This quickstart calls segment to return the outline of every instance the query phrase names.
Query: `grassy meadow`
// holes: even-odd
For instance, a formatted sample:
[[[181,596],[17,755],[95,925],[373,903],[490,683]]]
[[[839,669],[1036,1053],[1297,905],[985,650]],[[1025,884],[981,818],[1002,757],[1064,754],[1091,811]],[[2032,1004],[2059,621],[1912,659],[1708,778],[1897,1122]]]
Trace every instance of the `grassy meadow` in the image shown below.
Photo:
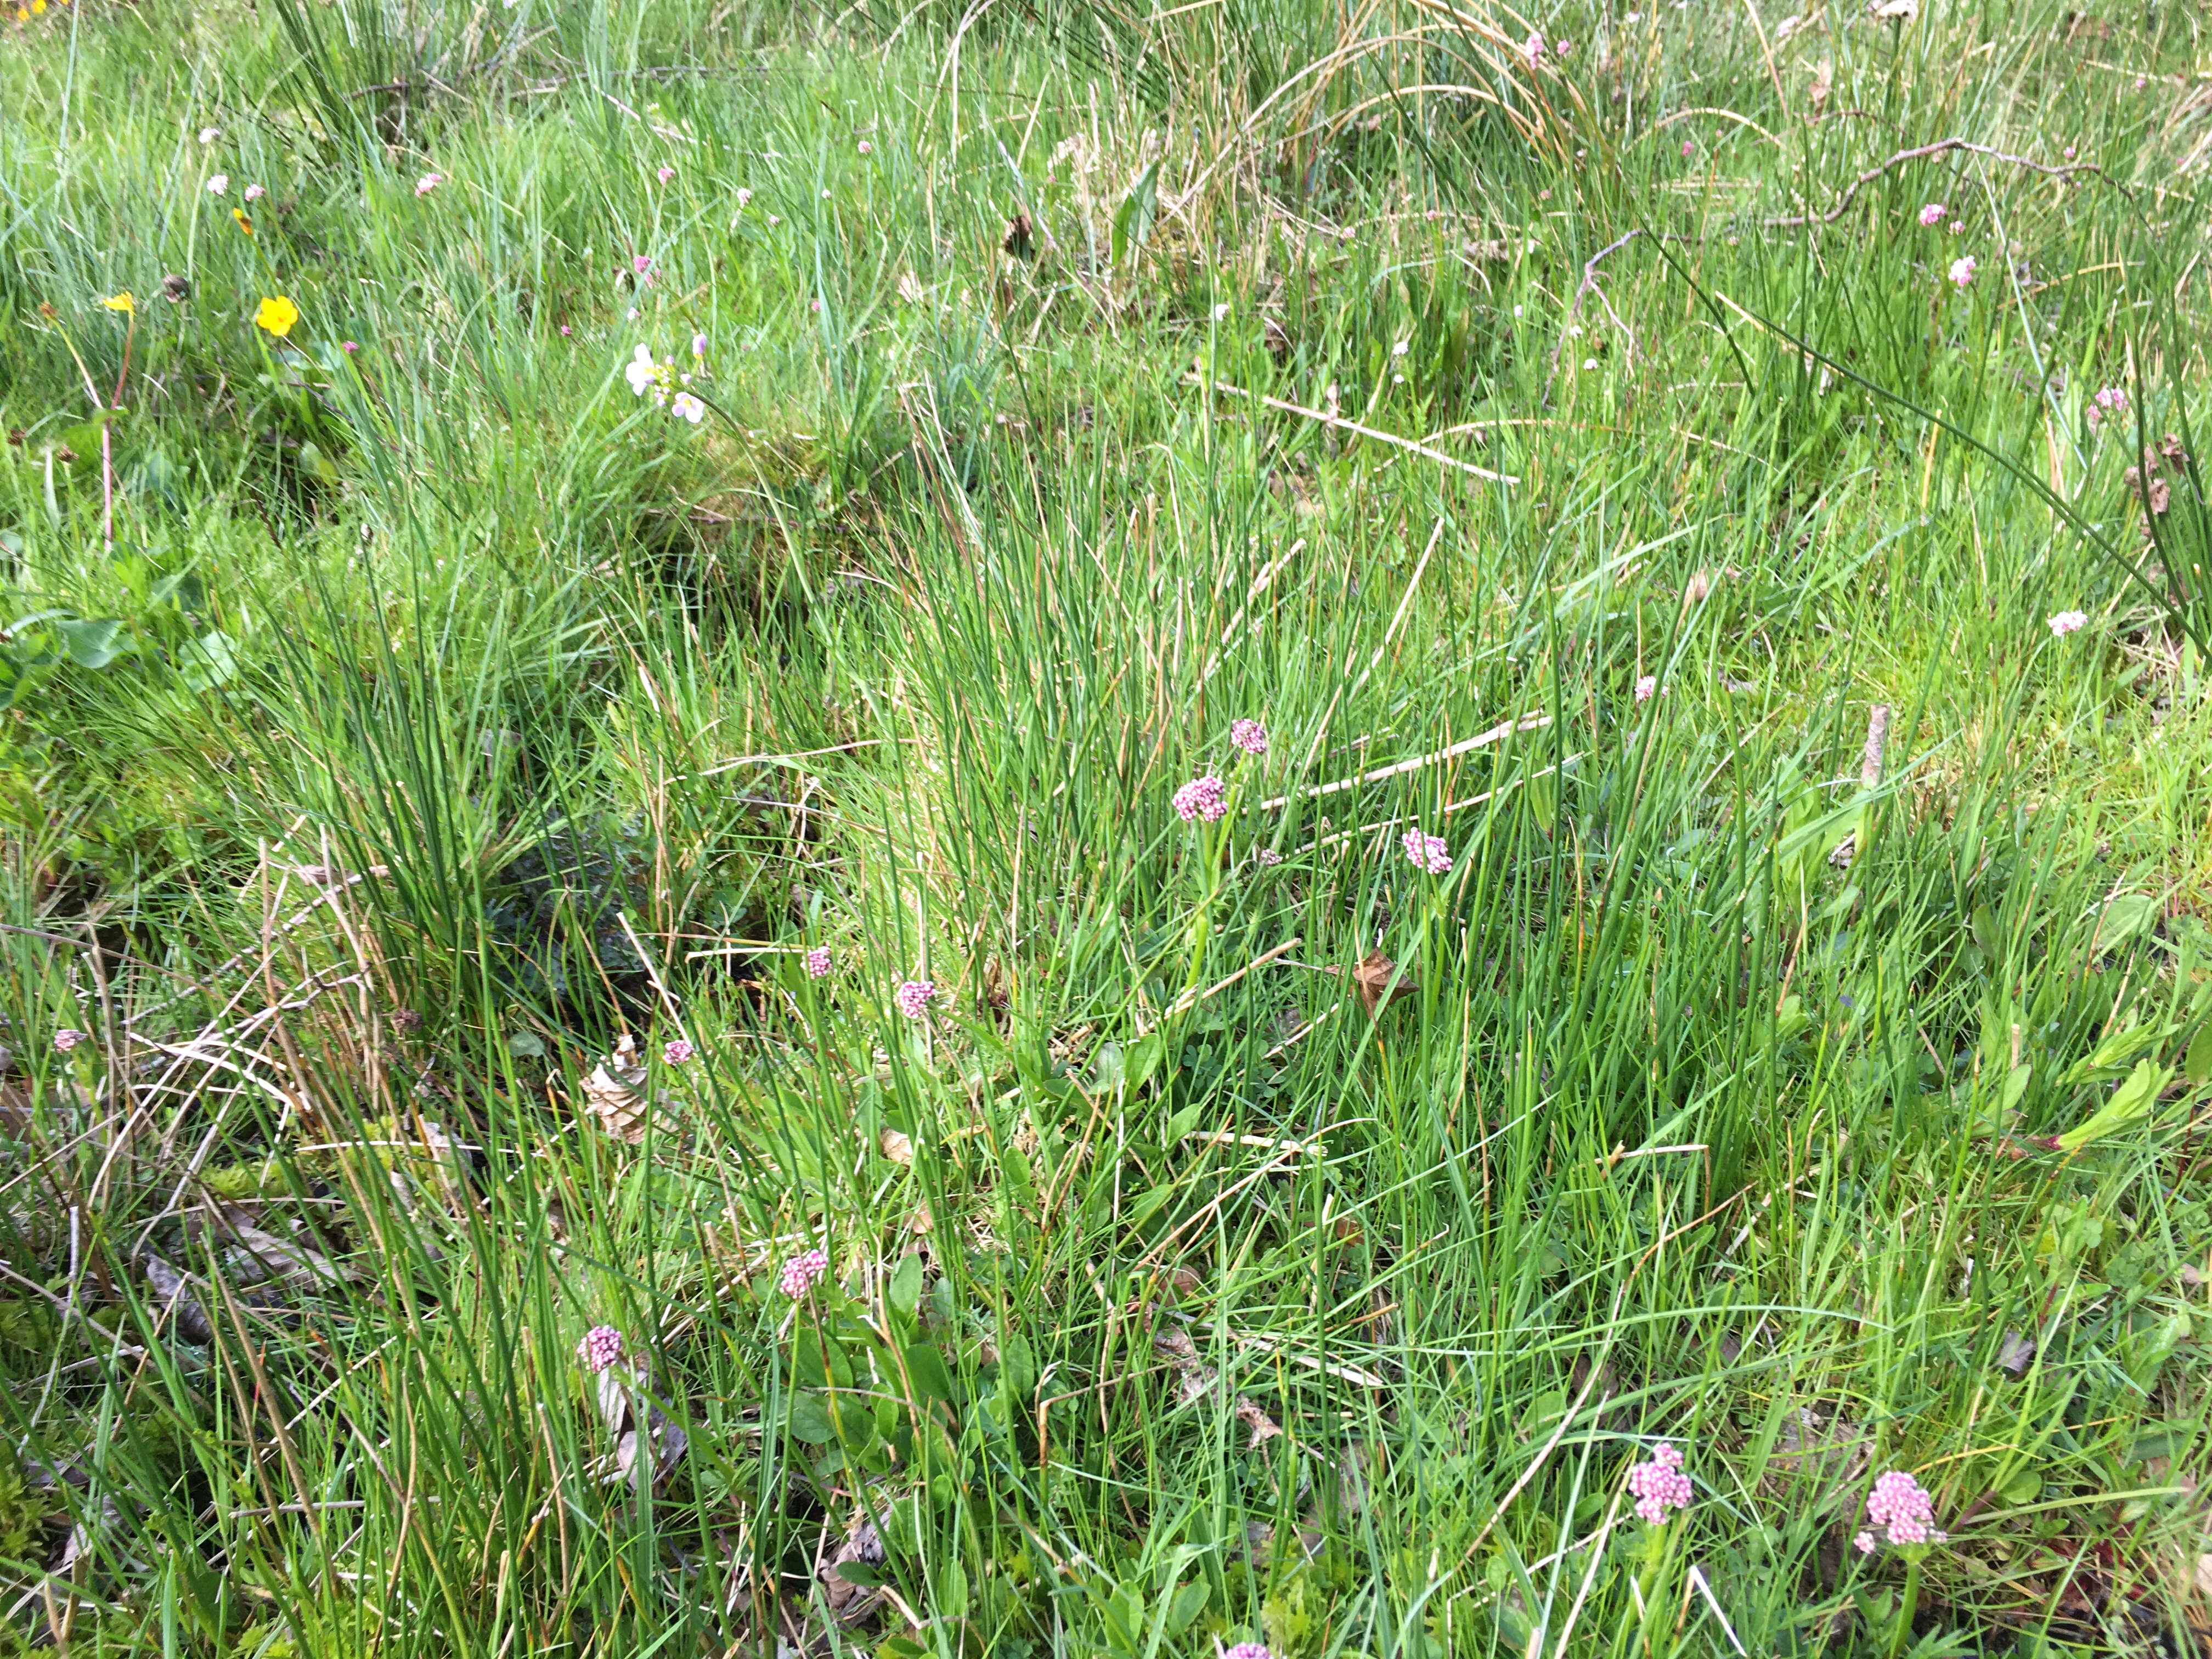
[[[39,0],[0,23],[0,1650],[78,1656],[1250,1657],[2201,1653],[2212,1643],[2212,531],[2203,479],[2212,65],[2201,7],[2081,0],[1511,9],[1474,0],[1034,0],[1034,3]]]

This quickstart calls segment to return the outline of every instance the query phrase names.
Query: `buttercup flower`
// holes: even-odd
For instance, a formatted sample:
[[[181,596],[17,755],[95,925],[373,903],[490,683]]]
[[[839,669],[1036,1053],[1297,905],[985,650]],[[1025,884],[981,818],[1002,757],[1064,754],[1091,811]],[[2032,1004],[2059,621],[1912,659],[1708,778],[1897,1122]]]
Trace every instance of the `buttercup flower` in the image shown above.
[[[276,338],[286,338],[301,315],[296,306],[288,296],[263,297],[255,317],[256,325]]]
[[[1974,280],[1978,264],[1974,257],[1967,254],[1952,262],[1948,273],[1949,281],[1962,291]]]
[[[242,232],[250,237],[254,234],[253,224],[249,216],[240,208],[233,208],[232,216]]]
[[[66,1054],[89,1039],[89,1033],[73,1028],[62,1028],[55,1032],[52,1039],[53,1046],[57,1052]]]
[[[130,290],[126,289],[113,295],[103,298],[101,303],[106,308],[135,317],[135,297]]]
[[[819,979],[829,975],[832,970],[832,954],[829,946],[823,945],[811,948],[805,952],[803,959],[805,970],[811,978]]]
[[[434,172],[422,176],[416,184],[415,193],[418,198],[426,196],[445,182],[443,175]]]
[[[209,192],[219,196],[224,194],[228,188],[228,178],[227,174],[217,173],[210,177],[206,183],[206,188]]]
[[[679,392],[673,396],[669,405],[672,416],[696,425],[701,422],[706,411],[705,404],[698,397],[688,392]]]
[[[684,1039],[673,1039],[664,1044],[663,1058],[665,1064],[675,1066],[684,1064],[693,1058],[696,1051],[693,1044]]]
[[[937,992],[933,981],[903,981],[894,993],[894,1002],[899,1012],[910,1020],[919,1020],[924,1018]]]
[[[591,1328],[579,1343],[576,1352],[589,1370],[594,1374],[602,1373],[622,1360],[624,1353],[624,1340],[621,1332],[612,1326],[600,1325]]]
[[[1859,1535],[1863,1553],[1871,1553],[1863,1542],[1875,1528],[1880,1528],[1891,1546],[1945,1542],[1948,1534],[1933,1527],[1933,1498],[1905,1471],[1892,1471],[1879,1477],[1867,1500],[1867,1516],[1872,1528]]]
[[[1231,728],[1231,740],[1235,746],[1249,754],[1261,755],[1267,753],[1268,741],[1267,731],[1259,721],[1247,718],[1233,720]]]
[[[817,1247],[790,1259],[782,1268],[779,1283],[784,1294],[795,1299],[805,1295],[828,1269],[829,1260],[826,1251]]]
[[[1225,788],[1221,780],[1209,775],[1193,779],[1177,789],[1171,799],[1174,809],[1184,821],[1215,822],[1225,815],[1227,809]]]
[[[249,203],[259,199],[267,193],[265,186],[258,183],[252,183],[246,185],[242,193],[244,200]]]
[[[1407,830],[1401,843],[1407,858],[1416,868],[1426,873],[1439,875],[1449,873],[1454,864],[1446,842],[1443,838],[1426,835],[1418,827]]]
[[[2055,637],[2063,637],[2084,628],[2087,621],[2087,614],[2080,611],[2065,611],[2053,615],[2048,620],[2048,625]]]
[[[1948,210],[1944,204],[1939,203],[1929,203],[1920,208],[1917,216],[1919,223],[1923,227],[1931,228],[1942,222]]]
[[[1650,1461],[1632,1466],[1627,1476],[1627,1489],[1636,1497],[1635,1513],[1648,1522],[1658,1524],[1668,1519],[1670,1510],[1687,1508],[1694,1497],[1690,1480],[1682,1471],[1683,1455],[1680,1449],[1664,1443],[1655,1449]]]

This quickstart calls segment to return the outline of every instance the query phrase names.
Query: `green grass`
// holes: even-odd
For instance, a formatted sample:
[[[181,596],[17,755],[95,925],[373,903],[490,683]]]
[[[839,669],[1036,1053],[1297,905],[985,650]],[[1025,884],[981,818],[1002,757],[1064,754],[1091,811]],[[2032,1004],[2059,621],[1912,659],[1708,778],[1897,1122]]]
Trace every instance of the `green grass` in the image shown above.
[[[2203,48],[2187,11],[1928,6],[1909,21],[1691,7],[1533,16],[1393,3],[815,11],[691,3],[126,8],[84,0],[0,29],[0,653],[1,1387],[0,1645],[101,1655],[872,1655],[1386,1656],[2195,1651],[2205,1640],[2212,981],[2209,524],[2195,460],[2207,381]],[[1948,1542],[1862,1556],[1866,1494],[1885,1470],[1914,1473]],[[1632,1518],[1629,1467],[1675,1444],[1696,1499],[1662,1528]],[[637,343],[698,374],[696,427],[624,383]],[[623,1332],[627,1359],[595,1382],[575,1351],[593,1325]],[[1229,810],[1186,823],[1173,793],[1211,773]],[[832,1270],[795,1302],[780,1271],[818,1245]],[[1381,951],[1399,994],[1362,999],[1353,969]],[[1407,861],[1409,829],[1445,840],[1448,873]]]

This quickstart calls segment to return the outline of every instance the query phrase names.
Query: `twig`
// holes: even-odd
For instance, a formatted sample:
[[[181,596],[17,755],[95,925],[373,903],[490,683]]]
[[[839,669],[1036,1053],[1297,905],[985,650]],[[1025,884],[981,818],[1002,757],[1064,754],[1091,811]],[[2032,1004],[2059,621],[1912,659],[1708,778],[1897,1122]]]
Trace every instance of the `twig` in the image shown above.
[[[1294,799],[1316,799],[1407,773],[1465,754],[1518,732],[1539,729],[1552,723],[1549,714],[1532,714],[1504,721],[1488,730],[1433,752],[1380,768],[1351,777],[1306,788],[1297,794],[1277,797],[1261,803],[1258,811],[1279,810]]]
[[[1500,474],[1456,459],[1415,441],[1373,428],[1340,416],[1329,414],[1242,388],[1216,380],[1210,383],[1213,391],[1225,395],[1251,398],[1272,409],[1294,415],[1413,453],[1487,481],[1506,484],[1518,484],[1518,476]],[[1202,386],[1208,383],[1194,373],[1186,377],[1187,383]]]
[[[1950,137],[1926,145],[1898,151],[1879,165],[1859,174],[1828,213],[1819,215],[1806,214],[1767,219],[1762,222],[1768,228],[1796,228],[1813,223],[1832,223],[1848,210],[1860,189],[1903,163],[1954,151],[1964,151],[2051,176],[2064,178],[2079,173],[2096,175],[2132,199],[2133,192],[2094,163],[2081,163],[2052,166],[2012,155],[1959,137]]]

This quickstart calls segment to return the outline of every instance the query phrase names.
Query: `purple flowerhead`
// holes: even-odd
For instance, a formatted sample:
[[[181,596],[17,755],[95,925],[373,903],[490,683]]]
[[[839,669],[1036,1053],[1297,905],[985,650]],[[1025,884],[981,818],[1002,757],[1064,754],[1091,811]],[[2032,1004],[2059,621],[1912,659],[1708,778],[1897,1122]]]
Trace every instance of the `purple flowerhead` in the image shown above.
[[[781,1273],[780,1285],[784,1294],[795,1299],[807,1294],[813,1285],[826,1272],[829,1267],[829,1258],[825,1250],[817,1247],[792,1258],[786,1262]]]
[[[88,1040],[89,1033],[73,1028],[62,1028],[54,1033],[52,1042],[55,1051],[65,1054],[70,1052],[80,1044]]]
[[[1912,1545],[1944,1542],[1948,1534],[1933,1527],[1933,1499],[1909,1473],[1901,1470],[1887,1473],[1877,1480],[1867,1500],[1867,1517],[1871,1526],[1862,1540],[1878,1528],[1891,1545]]]
[[[1691,158],[1694,154],[1694,144],[1692,141],[1686,139],[1681,147],[1681,154],[1684,158]]]
[[[665,1063],[672,1066],[680,1066],[692,1059],[696,1052],[694,1045],[687,1040],[675,1038],[664,1044],[663,1057]]]
[[[1247,1642],[1237,1644],[1225,1650],[1222,1659],[1273,1659],[1271,1651],[1264,1644]]]
[[[2065,611],[2055,614],[2048,619],[2048,625],[2055,637],[2063,637],[2085,627],[2088,619],[2085,612],[2079,611]]]
[[[1540,61],[1547,50],[1546,43],[1540,32],[1532,32],[1523,47],[1523,52],[1532,66]]]
[[[803,960],[805,971],[811,978],[818,979],[828,976],[832,972],[832,952],[827,945],[818,945],[805,951]]]
[[[1973,256],[1966,255],[1952,262],[1948,273],[1948,280],[1961,291],[1972,283],[1977,272],[1978,263]]]
[[[1268,747],[1267,733],[1262,723],[1250,719],[1239,719],[1231,722],[1231,740],[1235,746],[1248,753],[1257,756],[1267,754]]]
[[[1656,1448],[1650,1461],[1632,1466],[1627,1475],[1627,1489],[1636,1497],[1635,1513],[1652,1525],[1665,1522],[1672,1510],[1687,1508],[1694,1497],[1689,1479],[1682,1471],[1683,1455],[1679,1449],[1663,1443]]]
[[[359,343],[350,340],[342,342],[341,349],[349,356],[356,354],[360,350]]]
[[[1634,690],[1635,701],[1640,703],[1649,700],[1657,690],[1657,681],[1656,676],[1646,675],[1639,677],[1636,683]]]
[[[1931,202],[1923,206],[1918,212],[1918,222],[1923,227],[1931,228],[1942,222],[1948,211],[1946,204],[1936,202]]]
[[[1225,815],[1227,809],[1225,787],[1221,780],[1210,775],[1193,779],[1176,790],[1172,799],[1173,808],[1184,821],[1215,822]]]
[[[2124,387],[2112,386],[2100,389],[2093,397],[2087,416],[2089,423],[2094,428],[2107,416],[2117,416],[2125,411],[2130,403]]]
[[[624,1354],[624,1340],[621,1332],[612,1326],[600,1325],[591,1328],[579,1343],[576,1352],[588,1370],[595,1375],[602,1373],[623,1360]]]
[[[1270,847],[1257,849],[1255,857],[1260,865],[1268,866],[1279,866],[1283,861],[1283,854]]]
[[[1453,860],[1444,839],[1427,835],[1417,827],[1408,830],[1401,840],[1406,855],[1417,869],[1436,876],[1449,873],[1452,867]]]
[[[632,259],[633,274],[642,281],[643,285],[653,286],[657,283],[657,273],[654,267],[654,263],[648,256],[635,255]]]
[[[672,167],[664,166],[658,169],[657,177],[659,183],[665,185],[673,179],[676,171]]]
[[[894,1002],[899,1012],[911,1020],[919,1020],[924,1018],[936,994],[936,988],[932,981],[903,981],[894,994]]]
[[[708,336],[703,332],[695,334],[691,344],[691,351],[695,359],[703,361],[707,354],[708,343]]]

